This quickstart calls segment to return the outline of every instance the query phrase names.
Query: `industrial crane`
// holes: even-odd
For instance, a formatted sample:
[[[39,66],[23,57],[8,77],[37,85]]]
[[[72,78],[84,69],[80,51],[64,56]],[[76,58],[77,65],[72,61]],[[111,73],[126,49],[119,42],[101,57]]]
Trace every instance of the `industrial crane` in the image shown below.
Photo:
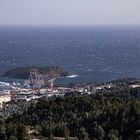
[[[29,74],[30,72],[29,77],[29,81],[30,85],[34,88],[40,88],[46,85],[47,85],[52,88],[53,88],[54,84],[54,82],[59,76],[60,75],[54,72],[51,72],[47,73],[43,71],[39,70],[35,68],[31,69],[30,68]]]

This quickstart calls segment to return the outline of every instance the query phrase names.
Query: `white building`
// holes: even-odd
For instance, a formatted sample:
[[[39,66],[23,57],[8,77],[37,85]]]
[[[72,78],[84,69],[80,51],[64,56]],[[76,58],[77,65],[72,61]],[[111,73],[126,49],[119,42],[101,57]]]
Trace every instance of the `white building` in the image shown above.
[[[3,103],[11,101],[11,95],[9,94],[0,94],[0,108],[2,108]]]

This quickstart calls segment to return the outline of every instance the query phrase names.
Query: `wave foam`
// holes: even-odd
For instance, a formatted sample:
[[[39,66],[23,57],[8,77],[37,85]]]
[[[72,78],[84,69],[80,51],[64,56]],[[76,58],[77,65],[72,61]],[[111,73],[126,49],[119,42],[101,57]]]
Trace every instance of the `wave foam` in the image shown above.
[[[78,75],[75,74],[75,75],[66,76],[69,78],[74,78],[78,76]]]

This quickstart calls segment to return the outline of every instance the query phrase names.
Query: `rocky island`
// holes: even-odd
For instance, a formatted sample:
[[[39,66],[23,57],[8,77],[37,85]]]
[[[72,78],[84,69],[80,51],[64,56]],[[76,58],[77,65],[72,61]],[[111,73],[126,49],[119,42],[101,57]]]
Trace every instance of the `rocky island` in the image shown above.
[[[17,79],[28,79],[30,72],[31,69],[36,69],[45,75],[45,74],[49,75],[53,77],[53,75],[59,75],[61,77],[66,77],[71,75],[71,73],[67,71],[65,71],[62,67],[52,66],[46,66],[44,67],[20,67],[14,68],[8,71],[3,75],[1,76],[4,77],[5,77]]]

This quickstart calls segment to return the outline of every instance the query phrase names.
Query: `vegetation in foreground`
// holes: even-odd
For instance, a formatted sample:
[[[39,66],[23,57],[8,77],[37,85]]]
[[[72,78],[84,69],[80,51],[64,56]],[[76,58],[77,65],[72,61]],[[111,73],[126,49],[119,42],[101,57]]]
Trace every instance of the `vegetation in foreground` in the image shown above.
[[[1,118],[0,125],[0,140],[28,140],[33,138],[46,139],[50,140],[59,137],[68,139],[73,138],[80,140],[140,140],[140,99],[134,99],[124,100],[120,98],[116,97],[108,97],[105,95],[95,95],[82,95],[77,97],[73,97],[55,98],[49,100],[43,99],[38,100],[36,106],[32,105],[20,115],[16,114],[7,118],[8,119]]]

